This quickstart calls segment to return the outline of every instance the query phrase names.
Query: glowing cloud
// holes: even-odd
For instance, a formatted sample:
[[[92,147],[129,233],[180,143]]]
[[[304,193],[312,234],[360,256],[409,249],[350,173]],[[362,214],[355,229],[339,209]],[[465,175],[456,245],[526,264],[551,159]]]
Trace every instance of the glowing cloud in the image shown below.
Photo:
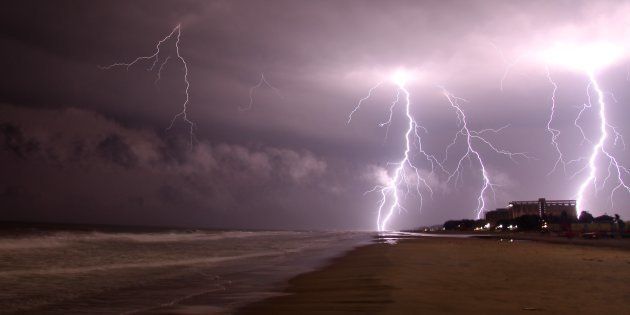
[[[389,78],[390,81],[397,86],[402,87],[406,86],[407,83],[416,79],[417,75],[414,71],[412,71],[402,68],[400,68],[393,72],[392,72]]]
[[[571,70],[590,73],[596,72],[615,63],[622,57],[623,51],[621,47],[607,42],[599,42],[587,44],[577,44],[557,43],[549,49],[543,51],[540,56],[546,64],[557,65]]]

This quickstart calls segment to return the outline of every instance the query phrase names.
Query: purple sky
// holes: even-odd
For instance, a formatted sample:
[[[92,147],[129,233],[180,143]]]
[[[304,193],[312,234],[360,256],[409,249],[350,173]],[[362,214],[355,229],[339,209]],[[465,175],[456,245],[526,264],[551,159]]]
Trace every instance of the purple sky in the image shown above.
[[[373,85],[401,66],[418,74],[409,87],[413,115],[429,132],[423,136],[425,150],[441,159],[457,129],[457,117],[438,87],[443,86],[469,102],[462,103],[471,130],[511,126],[487,138],[500,149],[527,153],[536,159],[516,159],[516,163],[479,145],[491,179],[497,184],[496,199],[487,194],[488,209],[505,206],[509,200],[572,199],[587,173],[573,174],[586,165],[584,160],[548,175],[557,157],[546,128],[553,88],[538,54],[557,42],[584,43],[606,41],[625,49],[630,38],[630,3],[622,1],[292,1],[54,1],[22,1],[0,10],[2,84],[0,90],[0,219],[75,222],[205,226],[219,228],[374,229],[379,194],[364,194],[393,170],[386,162],[401,159],[404,122],[402,107],[395,109],[387,140],[379,123],[386,119],[396,88],[391,83],[381,86],[347,125],[348,114]],[[428,177],[435,194],[419,210],[417,198],[411,195],[403,202],[408,210],[393,217],[390,228],[408,228],[475,216],[476,196],[482,184],[479,166],[472,160],[459,183],[447,182],[443,172]],[[574,120],[585,102],[588,79],[585,74],[550,64],[551,75],[558,85],[556,114],[553,127],[563,132],[557,141],[568,160],[588,155],[593,145],[583,142]],[[189,66],[190,92],[189,118],[196,122],[196,144],[189,150],[186,127],[180,120],[167,132],[172,116],[179,112],[184,98],[183,67],[174,59],[165,66],[160,83],[154,84],[156,73],[148,71],[149,61],[128,69],[101,70],[97,67],[152,54],[156,43],[180,23],[182,27],[180,49]],[[615,100],[606,93],[609,121],[629,140],[629,59],[622,56],[596,74],[604,91],[614,93]],[[620,188],[610,202],[616,174],[604,185],[607,161],[599,159],[598,191],[589,186],[585,207],[594,214],[615,213],[630,217],[630,194]],[[597,139],[597,108],[586,110],[580,120],[589,139]],[[238,111],[249,103],[249,88],[257,84],[261,73],[280,91],[282,98],[265,86],[255,91],[252,110]],[[610,138],[605,147],[626,165],[630,165],[630,154]],[[164,44],[162,57],[174,54],[173,40]],[[448,153],[454,157],[465,150],[461,142]],[[444,167],[452,171],[457,160],[449,158]],[[500,87],[507,65],[516,62]]]

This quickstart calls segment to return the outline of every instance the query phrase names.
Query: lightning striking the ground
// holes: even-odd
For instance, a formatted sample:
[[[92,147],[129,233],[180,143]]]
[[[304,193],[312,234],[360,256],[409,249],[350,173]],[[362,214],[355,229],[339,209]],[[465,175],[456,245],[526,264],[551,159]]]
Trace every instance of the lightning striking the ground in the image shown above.
[[[411,112],[411,95],[405,84],[412,78],[406,71],[398,70],[388,80],[396,86],[396,96],[390,107],[389,120],[378,125],[383,126],[391,124],[394,108],[402,101],[404,108],[404,115],[406,119],[406,127],[403,137],[404,146],[401,159],[395,162],[388,162],[388,166],[394,166],[393,174],[384,185],[377,185],[366,193],[379,191],[381,197],[378,203],[376,225],[377,231],[386,231],[390,220],[395,212],[406,210],[402,203],[402,199],[410,192],[412,187],[419,198],[421,210],[424,197],[422,191],[423,187],[432,196],[433,191],[429,184],[429,179],[437,165],[444,170],[439,161],[433,156],[424,151],[419,130],[426,130],[417,123]],[[385,79],[369,89],[368,94],[359,101],[348,117],[348,124],[352,121],[353,116],[360,108],[363,103],[371,97],[375,89],[384,84]],[[416,165],[413,150],[417,148],[417,154],[428,162],[431,170],[429,175],[423,175],[420,167]]]
[[[486,196],[490,191],[494,197],[496,195],[495,188],[498,184],[493,183],[487,170],[486,164],[475,143],[484,145],[496,153],[507,157],[514,161],[518,157],[529,159],[532,158],[525,153],[521,152],[514,153],[497,147],[484,137],[483,134],[489,132],[494,133],[498,133],[509,127],[509,124],[497,129],[484,129],[479,131],[471,130],[468,125],[467,118],[459,103],[468,101],[456,96],[444,88],[442,88],[442,92],[447,99],[450,105],[457,112],[458,123],[460,128],[451,142],[447,147],[445,157],[443,164],[447,162],[449,149],[455,145],[460,137],[464,138],[466,146],[465,152],[457,161],[455,170],[451,172],[446,183],[453,181],[456,183],[462,179],[463,166],[464,160],[472,161],[472,159],[476,160],[479,166],[481,172],[482,182],[477,198],[476,218],[480,219],[486,210]]]
[[[586,164],[571,175],[570,180],[587,171],[587,176],[579,185],[575,195],[577,215],[586,209],[586,196],[588,189],[592,185],[595,193],[602,191],[606,185],[612,178],[615,182],[609,196],[611,208],[614,207],[613,197],[617,191],[624,190],[630,193],[630,186],[626,181],[626,177],[630,175],[630,170],[621,163],[608,146],[614,147],[620,145],[625,149],[625,142],[620,132],[609,121],[606,110],[607,104],[606,100],[608,95],[616,102],[613,94],[602,90],[596,76],[597,72],[618,60],[621,56],[621,48],[610,43],[604,42],[593,42],[581,45],[558,43],[551,47],[540,52],[539,57],[544,61],[547,80],[552,86],[550,111],[546,125],[546,129],[550,136],[550,143],[556,154],[556,159],[551,169],[547,174],[551,176],[560,166],[566,176],[568,165],[581,164],[586,160]],[[575,71],[587,75],[589,83],[586,88],[587,102],[580,106],[573,124],[579,132],[581,140],[580,145],[588,144],[592,146],[589,154],[570,160],[566,159],[564,154],[560,148],[559,139],[561,131],[552,125],[556,116],[558,84],[552,79],[549,64],[557,65],[569,70]],[[583,114],[595,107],[598,108],[598,134],[595,141],[588,137],[583,126]],[[603,178],[599,178],[598,163],[607,161],[607,172]],[[501,81],[501,91],[503,88],[503,82],[514,64],[508,62]],[[591,92],[595,92],[597,101],[593,103]],[[500,53],[505,63],[505,59],[501,51],[493,45]],[[611,132],[614,136],[614,140],[610,141]]]
[[[161,80],[162,72],[170,60],[172,56],[168,55],[163,59],[161,59],[161,48],[166,42],[175,37],[175,57],[179,60],[183,67],[183,80],[185,84],[184,94],[185,98],[181,106],[181,110],[172,117],[168,130],[172,128],[177,120],[180,119],[188,125],[190,140],[190,147],[192,148],[195,138],[194,130],[195,126],[194,122],[188,118],[188,108],[190,101],[190,95],[189,90],[190,88],[188,63],[181,54],[180,50],[181,28],[181,24],[177,24],[169,34],[156,43],[155,50],[153,54],[146,56],[140,56],[129,62],[118,62],[105,66],[100,66],[99,69],[108,70],[115,68],[124,67],[127,71],[133,66],[145,62],[151,62],[146,71],[153,71],[161,60],[162,61],[157,68],[156,74],[155,85]]]
[[[572,178],[585,171],[589,174],[580,184],[576,193],[576,211],[578,215],[586,209],[586,195],[588,188],[592,185],[596,193],[602,190],[611,178],[615,178],[616,182],[610,193],[610,205],[614,207],[613,197],[618,190],[622,189],[630,193],[630,186],[626,184],[625,177],[630,175],[630,170],[619,162],[615,155],[610,151],[609,146],[623,145],[625,150],[625,143],[622,136],[610,122],[607,116],[607,108],[606,95],[610,94],[614,101],[614,95],[603,91],[597,79],[596,72],[616,61],[620,56],[621,52],[619,48],[607,43],[594,43],[580,46],[558,45],[543,53],[545,62],[562,66],[570,70],[575,70],[586,75],[589,83],[586,88],[587,102],[580,109],[573,123],[580,133],[582,140],[580,144],[588,143],[592,144],[591,153],[585,158],[580,158],[565,162],[562,153],[558,147],[557,139],[560,132],[550,127],[556,105],[555,93],[558,86],[551,78],[548,66],[547,67],[547,76],[553,87],[551,115],[547,127],[552,136],[552,143],[558,153],[558,159],[551,172],[561,163],[566,171],[566,165],[587,160],[586,164],[575,173]],[[596,105],[598,109],[598,134],[596,141],[589,139],[580,123],[583,113]],[[606,176],[598,182],[598,163],[604,158],[608,163]],[[596,102],[592,102],[591,90],[595,92]],[[614,134],[614,140],[610,143],[610,133]]]
[[[624,176],[630,175],[630,170],[621,164],[617,159],[606,147],[606,143],[609,137],[609,129],[616,136],[613,145],[617,144],[619,140],[624,141],[620,133],[608,121],[606,113],[606,103],[605,96],[595,75],[591,70],[586,73],[590,82],[589,86],[596,92],[597,98],[597,104],[599,108],[598,114],[599,120],[599,139],[594,145],[586,167],[588,170],[588,175],[580,185],[576,197],[578,214],[585,209],[585,193],[587,188],[592,184],[596,190],[597,169],[596,162],[601,153],[604,158],[608,160],[608,175],[602,180],[601,187],[603,188],[614,172],[617,182],[610,194],[611,207],[614,207],[613,197],[617,190],[623,189],[630,193],[630,187],[624,180]]]
[[[249,96],[250,100],[248,105],[243,107],[239,106],[239,111],[244,111],[251,110],[253,106],[254,102],[254,94],[256,90],[260,88],[264,85],[271,89],[273,92],[281,98],[284,98],[281,94],[279,90],[275,87],[265,78],[264,73],[261,73],[260,79],[257,84],[251,87],[249,91]]]

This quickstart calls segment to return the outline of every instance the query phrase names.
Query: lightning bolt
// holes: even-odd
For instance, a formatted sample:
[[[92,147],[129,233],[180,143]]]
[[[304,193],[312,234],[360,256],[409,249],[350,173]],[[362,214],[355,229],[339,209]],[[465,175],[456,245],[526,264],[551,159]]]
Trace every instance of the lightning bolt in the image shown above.
[[[581,158],[569,161],[566,161],[563,153],[560,149],[558,141],[561,131],[551,126],[556,114],[556,93],[558,89],[558,86],[551,76],[551,72],[548,65],[545,67],[547,80],[552,85],[551,104],[549,116],[545,127],[550,135],[550,142],[557,155],[557,158],[552,168],[547,174],[548,176],[555,172],[558,166],[562,166],[565,176],[567,171],[567,165],[575,163],[581,160]],[[504,83],[511,71],[513,67],[517,65],[521,60],[521,59],[529,54],[528,52],[522,53],[512,61],[509,61],[502,50],[495,44],[492,41],[490,44],[498,51],[505,66],[503,74],[500,81],[500,89],[503,93],[504,87]],[[584,136],[584,132],[581,126],[577,123],[583,111],[590,106],[584,105],[580,111],[576,119],[574,124]],[[587,141],[586,136],[582,137]]]
[[[451,172],[446,183],[453,181],[456,183],[462,179],[463,166],[464,160],[472,161],[472,159],[476,160],[480,168],[482,180],[482,184],[477,197],[477,207],[475,211],[478,220],[486,210],[486,201],[485,197],[489,190],[493,196],[496,196],[495,187],[500,186],[491,181],[490,176],[486,168],[486,163],[476,147],[475,142],[484,145],[496,153],[507,157],[516,163],[515,158],[520,157],[528,159],[533,158],[522,152],[515,153],[496,147],[482,135],[488,132],[497,133],[510,126],[506,125],[497,129],[485,129],[478,131],[471,130],[468,126],[468,122],[465,113],[460,106],[460,102],[467,102],[467,100],[454,95],[442,87],[442,93],[447,99],[450,105],[456,112],[460,129],[455,135],[451,143],[447,146],[444,163],[448,160],[448,155],[449,149],[455,145],[460,137],[464,138],[466,146],[466,151],[458,160],[455,170]]]
[[[556,83],[552,78],[551,73],[548,66],[546,68],[546,73],[547,79],[553,88],[551,98],[551,104],[549,118],[547,121],[546,127],[551,137],[551,144],[556,152],[557,154],[557,158],[551,170],[546,175],[551,175],[557,168],[560,164],[562,166],[564,173],[566,176],[567,167],[567,163],[564,158],[564,156],[559,146],[558,139],[561,133],[560,130],[556,129],[551,126],[555,115],[556,105],[556,94],[558,87]],[[583,110],[579,113],[577,120],[581,114]],[[580,126],[580,131],[584,132]]]
[[[578,113],[573,123],[575,127],[579,130],[582,137],[582,141],[581,141],[580,145],[582,145],[586,142],[588,142],[592,144],[592,140],[588,139],[582,127],[579,123],[579,121],[583,113],[588,109],[592,107],[591,101],[590,100],[591,98],[588,91],[590,90],[590,83],[587,87],[587,90],[588,104],[583,104]]]
[[[194,129],[195,125],[193,121],[188,118],[188,106],[190,102],[190,96],[189,91],[190,87],[188,63],[181,54],[180,50],[181,28],[181,24],[177,24],[169,34],[156,43],[155,50],[153,54],[146,56],[140,56],[128,62],[118,62],[105,66],[98,66],[103,70],[109,70],[115,68],[124,67],[127,71],[133,66],[142,62],[151,62],[146,71],[153,71],[158,63],[161,59],[161,46],[173,38],[175,38],[175,48],[176,58],[180,61],[183,66],[184,73],[183,78],[185,85],[184,94],[185,92],[185,98],[181,106],[181,110],[174,115],[169,126],[166,130],[170,130],[178,119],[184,121],[189,127],[190,144],[191,150],[195,139]],[[162,72],[165,67],[171,58],[170,55],[163,59],[158,68],[156,75],[156,79],[153,83],[157,84],[161,78]]]
[[[490,45],[498,52],[502,60],[505,67],[500,81],[500,91],[503,92],[504,90],[504,83],[509,75],[513,67],[515,67],[521,60],[526,54],[522,54],[520,55],[516,58],[510,61],[506,56],[502,49],[497,46],[494,42],[490,41]]]
[[[279,90],[271,84],[270,85],[269,81],[265,78],[264,73],[261,73],[260,79],[257,84],[251,87],[249,91],[249,96],[250,100],[249,104],[245,107],[238,106],[240,111],[244,111],[251,110],[254,102],[254,94],[256,90],[264,85],[273,90],[275,94],[279,96],[280,98],[284,98],[281,94]]]
[[[373,91],[379,87],[385,82],[381,81],[368,90],[368,94],[364,97],[360,99],[354,109],[349,113],[348,117],[347,124],[350,124],[354,114],[359,110],[363,102],[370,98],[371,98]]]
[[[394,166],[393,175],[385,185],[378,185],[365,193],[378,191],[382,197],[378,202],[376,224],[377,231],[386,231],[389,222],[395,212],[398,211],[406,210],[402,203],[402,198],[410,192],[412,186],[419,198],[421,210],[424,198],[421,188],[425,188],[432,197],[433,191],[428,182],[427,177],[422,177],[420,168],[414,163],[412,150],[417,149],[417,154],[427,160],[431,167],[430,177],[432,175],[436,164],[443,170],[445,170],[434,156],[425,152],[422,146],[422,139],[418,130],[425,130],[422,126],[417,123],[411,112],[411,106],[410,93],[405,86],[405,79],[393,80],[396,87],[396,97],[390,107],[390,118],[387,122],[379,124],[381,126],[390,125],[394,108],[402,102],[404,107],[404,115],[406,119],[406,128],[403,137],[404,146],[401,159],[395,162],[388,162],[387,165]],[[384,80],[369,89],[368,93],[365,97],[361,98],[355,107],[350,113],[348,117],[348,124],[350,123],[354,115],[360,108],[362,104],[372,96],[373,91],[383,84]]]
[[[630,175],[630,170],[618,162],[616,157],[607,150],[605,146],[609,136],[609,129],[616,136],[612,145],[616,145],[620,140],[623,144],[623,138],[613,125],[608,122],[606,114],[606,108],[605,93],[603,92],[595,75],[592,71],[587,71],[587,75],[589,79],[589,84],[587,91],[589,87],[593,89],[597,96],[597,104],[599,108],[598,117],[599,115],[599,139],[594,144],[586,166],[583,170],[588,169],[588,175],[580,185],[576,195],[577,205],[576,204],[577,215],[584,209],[585,192],[592,183],[597,192],[596,178],[597,180],[597,168],[596,163],[601,153],[604,158],[608,160],[608,175],[603,179],[601,187],[603,188],[612,175],[615,172],[617,183],[611,191],[610,198],[611,206],[614,206],[613,197],[617,190],[624,189],[630,194],[630,187],[624,182],[624,176]],[[588,94],[590,104],[590,93],[589,96]]]

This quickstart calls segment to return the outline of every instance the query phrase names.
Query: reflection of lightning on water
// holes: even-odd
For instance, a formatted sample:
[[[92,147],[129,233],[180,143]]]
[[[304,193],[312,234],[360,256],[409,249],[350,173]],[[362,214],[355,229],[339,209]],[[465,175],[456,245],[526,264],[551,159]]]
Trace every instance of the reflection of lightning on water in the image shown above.
[[[263,85],[265,85],[271,89],[281,98],[283,98],[278,89],[269,83],[269,81],[265,78],[264,73],[261,73],[261,76],[259,82],[255,85],[250,88],[249,93],[250,101],[247,107],[240,107],[239,105],[239,110],[242,111],[251,110],[254,102],[254,92]]]
[[[497,133],[510,126],[506,125],[497,129],[484,129],[479,131],[469,130],[467,118],[459,103],[466,100],[455,96],[444,88],[441,88],[450,105],[456,112],[460,128],[451,142],[447,147],[444,162],[448,159],[448,150],[456,144],[460,136],[464,137],[466,145],[466,151],[458,160],[455,170],[449,176],[447,182],[454,180],[456,183],[462,179],[463,163],[467,159],[470,163],[472,159],[476,160],[480,167],[482,179],[482,185],[477,198],[476,216],[479,220],[486,209],[486,202],[485,198],[489,189],[495,197],[495,192],[494,188],[499,185],[492,182],[484,161],[482,156],[479,152],[474,143],[477,142],[487,147],[496,153],[506,156],[514,161],[514,157],[531,158],[525,153],[519,152],[515,153],[502,149],[498,148],[485,138],[484,139],[483,134],[488,132]]]
[[[181,111],[174,115],[167,130],[170,130],[173,126],[176,120],[181,118],[189,127],[190,141],[191,149],[195,138],[194,131],[195,123],[188,118],[188,107],[190,100],[189,90],[190,84],[188,77],[188,65],[186,61],[180,53],[181,25],[179,24],[165,37],[156,43],[154,54],[147,56],[141,56],[129,62],[119,62],[100,67],[102,69],[107,70],[118,67],[125,67],[127,70],[138,63],[143,61],[147,61],[151,62],[146,71],[153,71],[160,60],[162,44],[175,37],[175,50],[177,59],[183,64],[184,75],[183,77],[185,85],[185,99],[181,107]],[[161,75],[164,68],[171,58],[170,55],[163,59],[158,68],[155,83],[156,83],[161,79]]]
[[[391,80],[397,87],[396,91],[397,95],[390,107],[390,118],[387,122],[379,124],[382,126],[389,126],[394,108],[402,99],[406,121],[406,129],[403,137],[404,147],[402,156],[399,161],[387,163],[394,166],[393,175],[384,185],[377,185],[368,192],[378,191],[381,195],[378,205],[378,209],[376,223],[377,230],[382,231],[387,230],[388,223],[395,212],[405,210],[401,202],[401,192],[408,194],[413,186],[420,201],[420,208],[422,207],[423,197],[422,191],[423,186],[432,196],[433,192],[428,182],[428,178],[433,173],[436,163],[442,169],[441,165],[435,157],[425,152],[423,148],[420,134],[418,130],[424,128],[420,126],[412,116],[410,107],[411,103],[410,98],[410,93],[405,86],[406,82],[410,79],[407,73],[401,70],[394,74]],[[417,149],[417,152],[422,158],[427,160],[431,167],[431,173],[427,176],[422,176],[420,168],[415,164],[412,149]],[[359,110],[363,102],[370,98],[374,90],[385,82],[380,82],[369,90],[368,95],[360,99],[358,103],[348,116],[348,123],[350,123],[354,114]],[[400,187],[405,186],[405,191]]]

